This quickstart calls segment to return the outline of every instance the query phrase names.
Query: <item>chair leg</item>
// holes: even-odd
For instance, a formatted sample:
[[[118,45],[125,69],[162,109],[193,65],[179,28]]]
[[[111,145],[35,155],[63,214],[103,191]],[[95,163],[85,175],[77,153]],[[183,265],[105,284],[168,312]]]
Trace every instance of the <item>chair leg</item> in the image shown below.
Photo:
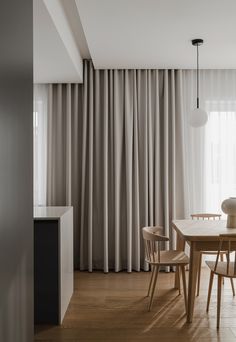
[[[233,278],[230,278],[231,285],[233,294],[233,296],[235,296],[235,292]]]
[[[230,278],[231,285],[233,296],[235,296],[235,291],[234,287],[233,278]],[[226,254],[226,257],[227,261],[231,261],[228,259],[230,258],[229,254]],[[224,277],[223,280],[224,282]]]
[[[151,297],[149,302],[148,311],[152,310],[151,309],[152,303],[153,301],[153,297],[156,285],[158,275],[159,271],[159,266],[154,266],[156,267],[154,269],[155,273],[152,285],[151,293]]]
[[[178,283],[179,295],[181,295],[181,283],[180,279],[181,275],[180,270],[181,267],[180,266],[176,266],[176,267],[178,270]]]
[[[219,274],[218,277],[218,281],[217,296],[217,329],[219,328],[220,322],[220,317],[221,301],[221,290],[222,278]]]
[[[183,266],[185,265],[181,266],[182,275],[183,289],[184,295],[185,305],[185,309],[187,315],[187,294],[186,279],[185,270],[185,266]]]
[[[197,289],[197,296],[199,296],[200,286],[201,273],[202,259],[202,253],[200,253],[199,261],[198,274]]]
[[[214,274],[211,270],[209,282],[208,292],[207,303],[206,311],[208,312],[209,311],[209,307],[211,296],[213,282]]]
[[[221,253],[220,256],[220,261],[223,262],[224,260],[224,254]],[[222,282],[224,285],[224,276]]]
[[[154,266],[151,265],[151,276],[150,280],[149,285],[147,296],[148,297],[149,297],[151,289],[152,282],[153,280],[154,270],[155,270]]]

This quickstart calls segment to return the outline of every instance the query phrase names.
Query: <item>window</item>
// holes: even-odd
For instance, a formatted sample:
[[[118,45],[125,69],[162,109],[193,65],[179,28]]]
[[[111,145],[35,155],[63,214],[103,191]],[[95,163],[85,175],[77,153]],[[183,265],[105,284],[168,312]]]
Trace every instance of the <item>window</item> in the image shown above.
[[[37,85],[34,89],[34,101],[33,124],[34,150],[34,206],[42,206],[46,205],[46,190],[47,156],[47,89],[45,85]]]
[[[206,178],[205,182],[206,190],[206,205],[208,209],[213,212],[219,212],[219,204],[226,198],[236,196],[236,107],[235,102],[224,102],[220,101],[218,105],[219,110],[215,110],[208,111],[209,116],[209,120],[206,126],[205,143],[206,148],[205,152],[205,172]],[[217,103],[207,103],[211,107],[217,107]]]

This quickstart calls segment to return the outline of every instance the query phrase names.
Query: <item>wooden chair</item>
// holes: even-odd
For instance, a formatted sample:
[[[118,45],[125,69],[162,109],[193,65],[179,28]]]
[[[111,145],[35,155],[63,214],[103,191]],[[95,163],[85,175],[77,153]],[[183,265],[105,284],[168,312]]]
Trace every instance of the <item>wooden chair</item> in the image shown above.
[[[179,276],[180,274],[180,268],[182,272],[183,289],[185,302],[185,308],[187,311],[187,292],[186,287],[185,266],[189,263],[189,259],[187,255],[182,251],[173,250],[161,251],[161,243],[169,241],[168,237],[161,235],[163,228],[155,226],[157,227],[145,227],[142,229],[145,248],[146,262],[151,265],[151,277],[149,285],[147,297],[151,294],[148,309],[150,312],[151,308],[158,275],[160,267],[163,266],[176,266],[179,270]],[[180,290],[180,275],[179,277],[179,292]]]
[[[217,255],[217,251],[211,251],[213,252],[207,251],[201,251],[200,254],[198,270],[197,287],[197,296],[199,296],[200,288],[201,273],[202,259],[202,255]],[[197,219],[207,220],[214,219],[212,220],[219,219],[220,221],[221,215],[222,214],[203,213],[199,213],[201,214],[192,214],[191,217],[193,219]],[[233,295],[234,297],[235,295],[235,293],[233,281],[231,278],[231,284]],[[223,257],[226,253],[227,252],[223,251],[220,253],[220,257],[221,261],[223,261]]]
[[[207,311],[208,313],[210,301],[213,281],[214,273],[218,276],[217,299],[217,328],[219,328],[220,322],[221,297],[221,292],[222,278],[226,277],[231,279],[236,278],[236,251],[233,262],[230,261],[231,245],[232,243],[236,244],[236,234],[221,234],[220,239],[219,246],[217,254],[216,261],[206,261],[206,263],[211,270],[209,284],[206,312]],[[223,250],[226,253],[227,261],[219,261],[220,256]]]
[[[220,220],[221,216],[221,214],[217,214],[205,213],[202,213],[198,214],[191,214],[191,218],[194,219],[194,218],[199,220],[200,219],[206,219],[210,220],[208,219],[213,219],[215,220],[216,218]]]

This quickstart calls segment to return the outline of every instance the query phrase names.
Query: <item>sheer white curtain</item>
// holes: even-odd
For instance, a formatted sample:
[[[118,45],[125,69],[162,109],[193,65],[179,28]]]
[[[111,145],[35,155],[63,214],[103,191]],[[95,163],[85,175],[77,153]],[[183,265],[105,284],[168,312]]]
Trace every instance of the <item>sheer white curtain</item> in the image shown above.
[[[33,119],[34,141],[34,205],[37,206],[46,205],[46,173],[47,167],[46,163],[47,159],[47,114],[48,92],[48,85],[41,84],[39,85],[34,85],[34,104]]]
[[[236,197],[236,110],[235,101],[222,101],[218,103],[216,109],[213,102],[206,103],[209,115],[209,121],[206,130],[206,155],[205,153],[206,161],[206,203],[210,211],[214,212],[219,210],[219,205],[225,198],[232,197]]]
[[[202,70],[200,73],[200,79],[201,89],[200,96],[201,102],[200,106],[206,110],[209,118],[206,126],[198,129],[191,128],[188,124],[188,116],[191,110],[195,106],[196,96],[196,75],[194,71],[184,71],[184,92],[185,114],[185,136],[187,143],[185,146],[185,157],[186,177],[188,205],[187,216],[192,212],[221,212],[221,204],[224,199],[231,196],[236,196],[236,70]]]

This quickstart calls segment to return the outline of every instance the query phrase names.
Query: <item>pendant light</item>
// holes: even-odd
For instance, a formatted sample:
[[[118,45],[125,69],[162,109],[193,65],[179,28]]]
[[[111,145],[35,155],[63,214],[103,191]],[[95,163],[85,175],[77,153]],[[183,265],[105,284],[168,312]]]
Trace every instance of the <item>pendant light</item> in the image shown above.
[[[198,50],[199,46],[203,44],[203,40],[201,39],[196,39],[192,40],[192,45],[197,47],[197,105],[195,109],[190,113],[189,124],[193,127],[199,127],[203,126],[207,123],[208,117],[206,111],[200,108],[199,93],[199,52]]]

